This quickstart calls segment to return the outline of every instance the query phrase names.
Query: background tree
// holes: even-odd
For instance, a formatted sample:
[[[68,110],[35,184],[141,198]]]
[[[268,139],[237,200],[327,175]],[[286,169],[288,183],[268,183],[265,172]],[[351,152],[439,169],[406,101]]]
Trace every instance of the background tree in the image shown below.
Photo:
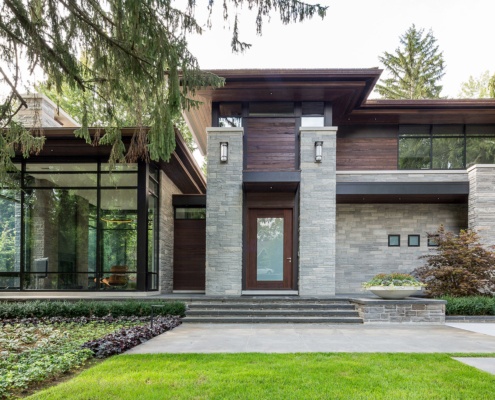
[[[478,77],[469,76],[468,81],[461,83],[461,89],[458,95],[458,98],[474,99],[479,98],[488,98],[495,97],[493,85],[490,88],[490,83],[495,77],[495,75],[490,77],[490,72],[487,70]]]
[[[439,82],[444,75],[444,60],[431,30],[424,36],[424,29],[417,29],[413,24],[400,39],[401,46],[396,49],[394,53],[383,52],[383,56],[379,56],[379,61],[384,65],[388,77],[376,85],[376,90],[384,99],[429,99],[440,98],[442,87]]]
[[[424,266],[417,269],[412,273],[427,285],[427,290],[430,295],[435,297],[448,295],[453,296],[468,296],[484,294],[489,294],[495,292],[495,254],[491,248],[487,249],[481,245],[478,234],[472,230],[460,230],[459,236],[446,231],[442,225],[434,236],[439,246],[434,249],[434,254],[423,256],[426,261]]]
[[[120,131],[122,114],[132,115],[137,127],[125,159],[131,161],[139,158],[168,159],[175,146],[174,137],[173,116],[197,104],[192,99],[197,88],[222,85],[222,78],[201,71],[195,56],[188,51],[187,38],[189,34],[201,34],[203,28],[195,19],[196,0],[174,2],[170,0],[102,0],[3,0],[0,4],[0,82],[8,89],[0,99],[0,128],[11,128],[0,133],[0,174],[13,167],[10,160],[20,148],[25,156],[42,148],[44,139],[41,132],[28,132],[12,120],[16,114],[26,103],[19,91],[22,71],[21,62],[28,62],[30,71],[40,66],[58,93],[63,93],[64,84],[79,89],[86,94],[81,98],[82,126],[76,134],[91,143],[88,126],[92,104],[97,101],[104,117],[100,124],[116,128],[108,129],[98,142],[112,146],[110,162],[125,161]],[[232,49],[240,52],[251,46],[240,40],[237,14],[243,6],[256,12],[256,31],[261,34],[263,21],[275,12],[284,23],[302,21],[317,15],[324,18],[327,8],[295,0],[228,0],[201,2],[201,7],[207,7],[211,15],[214,6],[220,2],[224,19],[232,23]],[[86,62],[80,61],[83,54]]]

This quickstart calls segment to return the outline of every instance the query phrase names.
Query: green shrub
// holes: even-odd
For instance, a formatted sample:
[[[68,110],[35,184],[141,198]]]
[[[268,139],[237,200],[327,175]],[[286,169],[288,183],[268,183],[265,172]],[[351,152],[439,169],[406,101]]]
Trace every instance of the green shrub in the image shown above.
[[[5,301],[0,303],[0,319],[58,317],[86,317],[95,316],[102,317],[107,315],[111,315],[115,317],[124,316],[149,316],[151,312],[151,305],[164,305],[153,310],[156,315],[173,315],[184,316],[185,312],[185,303],[176,301],[152,300],[95,301],[95,300],[90,301],[82,300],[76,302],[62,301],[37,301],[9,302]]]
[[[439,298],[447,301],[446,308],[446,315],[467,315],[471,316],[482,315],[495,315],[495,297],[483,296],[460,297],[444,296]]]

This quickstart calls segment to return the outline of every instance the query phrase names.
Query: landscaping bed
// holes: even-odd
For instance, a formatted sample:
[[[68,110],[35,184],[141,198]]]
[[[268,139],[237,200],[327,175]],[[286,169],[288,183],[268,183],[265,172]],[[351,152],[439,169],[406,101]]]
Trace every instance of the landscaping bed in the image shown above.
[[[156,308],[155,313],[174,312],[179,315],[158,315],[154,320],[153,328],[150,327],[150,317],[145,315],[153,303],[136,301],[124,302],[48,302],[36,301],[19,303],[4,302],[0,304],[0,398],[14,397],[21,394],[34,385],[56,378],[67,372],[77,370],[93,357],[101,358],[120,353],[179,325],[183,307],[178,303],[168,303]],[[102,317],[94,314],[107,314]]]

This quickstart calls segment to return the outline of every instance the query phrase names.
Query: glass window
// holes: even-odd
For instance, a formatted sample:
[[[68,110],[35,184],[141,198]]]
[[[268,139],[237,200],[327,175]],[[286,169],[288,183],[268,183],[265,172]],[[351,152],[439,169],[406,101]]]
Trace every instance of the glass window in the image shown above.
[[[294,115],[294,103],[290,102],[253,102],[249,104],[249,116],[267,116],[272,115],[279,116],[290,116]]]
[[[19,279],[21,254],[20,252],[21,234],[20,218],[21,212],[21,199],[20,192],[16,190],[1,189],[0,192],[0,289],[18,289],[20,285]]]
[[[400,245],[400,235],[394,234],[390,234],[392,235],[388,235],[388,246],[391,247],[399,247]]]
[[[147,272],[148,270],[147,287],[148,290],[158,290],[158,265],[157,261],[158,255],[157,255],[159,235],[158,234],[158,199],[154,196],[149,196],[148,203],[148,238],[147,236],[148,244],[148,259]]]
[[[408,235],[408,246],[411,247],[419,247],[420,245],[420,235]]]
[[[176,208],[175,211],[175,218],[178,219],[206,219],[206,209],[203,207],[199,208]]]
[[[495,163],[495,137],[466,137],[466,163],[467,167],[477,164],[491,164]]]
[[[464,137],[433,137],[432,142],[432,156],[433,154],[432,165],[432,169],[459,169],[464,168]]]
[[[423,138],[405,137],[401,137],[399,140],[399,169],[429,169],[431,166],[430,159],[431,139],[428,137]]]
[[[432,129],[431,129],[433,137],[434,136],[464,136],[464,126],[462,125],[432,125]]]
[[[302,116],[301,119],[301,127],[323,127],[324,125],[324,118],[323,116],[319,117],[314,117]]]
[[[242,118],[238,117],[220,117],[219,120],[219,127],[242,127]]]
[[[428,239],[427,244],[429,247],[438,247],[438,241],[439,235],[428,235]]]
[[[96,245],[95,222],[97,211],[95,200],[97,197],[96,190],[79,190],[52,188],[48,189],[38,188],[26,190],[24,204],[25,268],[25,279],[22,286],[26,289],[45,290],[73,290],[88,289],[94,286],[94,274],[96,262]]]
[[[302,105],[302,115],[305,116],[323,116],[324,114],[324,103],[322,102],[303,102]]]
[[[283,281],[283,266],[284,258],[283,254],[284,222],[284,218],[257,218],[257,281]]]

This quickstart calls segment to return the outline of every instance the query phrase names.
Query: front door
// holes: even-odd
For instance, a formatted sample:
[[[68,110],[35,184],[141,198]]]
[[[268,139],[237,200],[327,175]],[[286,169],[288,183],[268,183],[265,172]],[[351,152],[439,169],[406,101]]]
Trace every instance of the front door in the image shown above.
[[[248,209],[248,221],[247,240],[248,244],[246,276],[246,289],[262,289],[266,290],[277,289],[293,289],[293,244],[292,209]]]

